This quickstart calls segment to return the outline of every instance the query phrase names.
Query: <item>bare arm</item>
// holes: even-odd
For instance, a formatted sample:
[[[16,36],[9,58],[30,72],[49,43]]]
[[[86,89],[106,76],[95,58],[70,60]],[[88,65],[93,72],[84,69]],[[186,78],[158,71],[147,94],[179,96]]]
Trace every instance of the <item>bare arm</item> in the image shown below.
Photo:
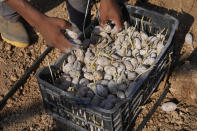
[[[29,24],[37,29],[42,35],[46,41],[48,45],[54,47],[59,48],[64,53],[67,48],[71,48],[72,46],[70,43],[64,36],[61,32],[61,30],[63,30],[67,28],[70,28],[71,24],[69,22],[62,19],[51,17],[49,17],[43,14],[34,8],[24,0],[7,0],[7,4],[19,13]]]

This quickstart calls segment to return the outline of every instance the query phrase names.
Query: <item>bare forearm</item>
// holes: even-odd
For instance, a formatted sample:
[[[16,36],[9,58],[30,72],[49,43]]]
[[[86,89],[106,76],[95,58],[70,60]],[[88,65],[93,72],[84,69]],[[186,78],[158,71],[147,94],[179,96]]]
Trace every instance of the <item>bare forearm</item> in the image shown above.
[[[28,23],[34,27],[36,27],[37,28],[42,20],[45,18],[45,15],[41,13],[37,10],[34,8],[24,0],[7,0],[7,4],[20,14]]]

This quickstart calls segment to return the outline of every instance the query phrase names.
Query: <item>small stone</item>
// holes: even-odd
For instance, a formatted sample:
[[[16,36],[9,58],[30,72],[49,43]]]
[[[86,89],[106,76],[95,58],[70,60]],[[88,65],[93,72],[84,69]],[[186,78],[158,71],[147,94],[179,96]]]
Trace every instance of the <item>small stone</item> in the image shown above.
[[[185,42],[190,45],[193,45],[193,35],[191,33],[187,33],[185,37]]]
[[[17,80],[17,76],[15,75],[11,75],[10,78],[12,81],[16,81]]]
[[[100,104],[102,100],[100,99],[101,98],[95,95],[92,99],[91,104],[97,106]]]
[[[8,52],[9,51],[11,50],[11,45],[7,44],[5,48]]]

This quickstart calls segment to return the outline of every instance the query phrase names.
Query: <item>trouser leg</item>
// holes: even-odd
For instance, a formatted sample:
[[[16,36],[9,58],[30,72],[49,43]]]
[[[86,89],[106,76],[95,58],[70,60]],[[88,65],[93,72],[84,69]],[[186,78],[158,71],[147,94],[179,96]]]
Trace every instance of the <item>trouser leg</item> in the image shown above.
[[[8,4],[4,2],[0,2],[0,15],[4,17],[6,19],[10,21],[16,22],[14,21],[16,21],[20,18],[19,14],[15,11],[8,5],[6,5]]]
[[[81,32],[83,31],[83,26],[86,10],[88,2],[88,0],[66,0],[67,8],[70,19],[70,21],[76,25]],[[86,26],[90,23],[91,19],[90,12],[90,7],[87,13],[86,22]],[[91,5],[91,3],[89,3],[89,8]],[[89,0],[91,1],[93,0]]]

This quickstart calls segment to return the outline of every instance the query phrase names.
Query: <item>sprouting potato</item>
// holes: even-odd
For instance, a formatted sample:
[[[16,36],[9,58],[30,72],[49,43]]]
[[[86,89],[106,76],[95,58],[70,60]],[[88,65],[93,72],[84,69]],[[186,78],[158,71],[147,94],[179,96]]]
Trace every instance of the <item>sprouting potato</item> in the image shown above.
[[[88,87],[80,87],[77,92],[77,95],[80,97],[84,97],[87,93],[88,89],[89,91]]]
[[[150,57],[150,58],[145,59],[143,63],[143,64],[148,65],[152,65],[154,63],[155,59],[155,58]]]
[[[140,51],[140,55],[142,55],[142,56],[146,55],[147,51],[146,49],[141,49]]]
[[[117,90],[117,84],[114,80],[110,80],[107,86],[110,93],[112,94],[116,94]]]
[[[64,71],[67,75],[73,68],[73,63],[67,63],[63,68],[63,73]]]
[[[122,99],[126,98],[125,93],[123,91],[119,91],[118,90],[117,95],[120,99]]]
[[[141,48],[141,42],[139,38],[135,38],[134,40],[135,48],[140,50]]]
[[[140,31],[140,35],[143,40],[147,40],[148,39],[148,35],[143,31]]]
[[[134,68],[130,61],[124,61],[124,63],[126,67],[127,70],[133,70]]]
[[[139,67],[135,69],[135,72],[139,73],[137,74],[142,74],[146,72],[148,68],[146,67],[148,66],[143,65],[139,65],[141,66],[137,66]]]
[[[112,54],[111,57],[118,60],[119,59],[120,59],[122,58],[116,55],[117,54]]]
[[[81,71],[81,62],[77,60],[76,60],[73,65],[73,69],[76,70]]]
[[[130,61],[134,68],[136,68],[138,64],[138,60],[135,58],[131,58]]]
[[[112,76],[116,73],[116,68],[113,66],[105,66],[104,69],[105,73],[109,75],[113,75]]]
[[[136,76],[137,78],[137,73],[136,72],[127,70],[126,72],[128,80],[135,80]]]
[[[91,101],[91,104],[95,106],[99,106],[100,102],[101,104],[102,99],[99,97],[95,95]]]
[[[65,64],[62,69],[66,78],[70,78],[69,82],[67,82],[66,87],[72,85],[72,93],[76,93],[76,96],[80,97],[85,102],[95,106],[99,106],[102,108],[109,110],[113,108],[119,100],[123,99],[127,97],[134,91],[138,80],[142,77],[140,76],[150,70],[157,58],[164,48],[165,44],[165,36],[163,32],[161,33],[149,36],[150,32],[146,32],[142,29],[143,30],[136,30],[137,26],[131,26],[127,23],[124,23],[124,29],[118,33],[116,26],[107,25],[103,28],[96,26],[93,30],[90,39],[85,39],[89,46],[86,50],[84,49],[77,49],[72,52],[68,56]]]
[[[150,43],[152,43],[157,40],[159,39],[155,36],[151,36],[149,37],[148,37],[147,41]]]
[[[94,96],[94,92],[90,90],[88,90],[86,96],[90,98],[93,98]]]
[[[132,55],[132,51],[130,50],[129,49],[126,55],[126,56],[130,57]]]
[[[137,31],[134,31],[133,36],[134,37],[139,37],[140,35],[141,34]]]
[[[106,45],[107,41],[107,39],[104,39],[102,42],[97,45],[97,48],[102,48]]]
[[[86,72],[85,74],[84,72],[84,77],[89,80],[93,80],[94,78],[92,73]]]
[[[157,55],[158,53],[158,56],[164,47],[163,43],[160,41],[157,46]]]
[[[79,78],[75,77],[74,79],[73,77],[72,84],[74,85],[78,85],[79,81]]]
[[[66,32],[70,38],[75,39],[77,39],[79,37],[78,34],[70,30],[66,29]]]
[[[119,84],[118,87],[119,90],[124,91],[127,89],[127,85],[123,83],[121,84]]]
[[[99,71],[95,71],[93,74],[94,79],[98,81],[98,80],[102,80],[103,78],[103,72]]]
[[[106,74],[104,76],[105,81],[106,80],[112,80],[112,75]]]
[[[73,70],[72,69],[69,73],[69,75],[73,78],[77,77],[78,79],[81,75],[81,71]]]
[[[126,56],[126,49],[127,48],[123,47],[121,49],[116,51],[117,54],[123,57],[124,56]]]
[[[69,55],[68,58],[68,63],[74,63],[76,59],[76,56],[74,55]]]
[[[132,54],[135,58],[136,56],[139,52],[140,51],[136,48],[132,51]]]
[[[117,68],[117,73],[120,74],[126,70],[126,66],[124,64],[120,63],[119,62],[119,66]]]
[[[102,58],[98,58],[96,62],[97,64],[102,66],[106,66],[110,65],[110,60],[109,59],[105,57],[100,57]]]
[[[75,53],[76,56],[78,61],[83,62],[84,60],[84,51],[81,49],[77,49]]]
[[[93,86],[92,91],[93,89],[94,93],[98,95],[98,96],[105,97],[108,95],[108,91],[107,88],[101,85],[95,85],[97,86]]]
[[[141,64],[143,60],[142,56],[141,55],[137,55],[136,57],[139,65],[140,64]]]
[[[150,54],[151,58],[156,58],[157,57],[157,53],[153,52]]]
[[[89,80],[85,78],[82,78],[79,82],[80,86],[87,86],[89,84]]]
[[[104,68],[100,65],[99,64],[96,68],[97,71],[104,71]]]
[[[116,79],[117,84],[120,84],[126,80],[126,76],[124,72],[120,73],[122,74],[117,78],[117,81]]]
[[[110,33],[112,29],[110,25],[106,25],[107,26],[104,26],[103,30],[105,31],[103,32]]]
[[[100,83],[102,85],[107,86],[109,82],[108,80],[101,80]]]
[[[113,51],[115,48],[116,51],[121,49],[121,45],[114,45],[112,48]]]

